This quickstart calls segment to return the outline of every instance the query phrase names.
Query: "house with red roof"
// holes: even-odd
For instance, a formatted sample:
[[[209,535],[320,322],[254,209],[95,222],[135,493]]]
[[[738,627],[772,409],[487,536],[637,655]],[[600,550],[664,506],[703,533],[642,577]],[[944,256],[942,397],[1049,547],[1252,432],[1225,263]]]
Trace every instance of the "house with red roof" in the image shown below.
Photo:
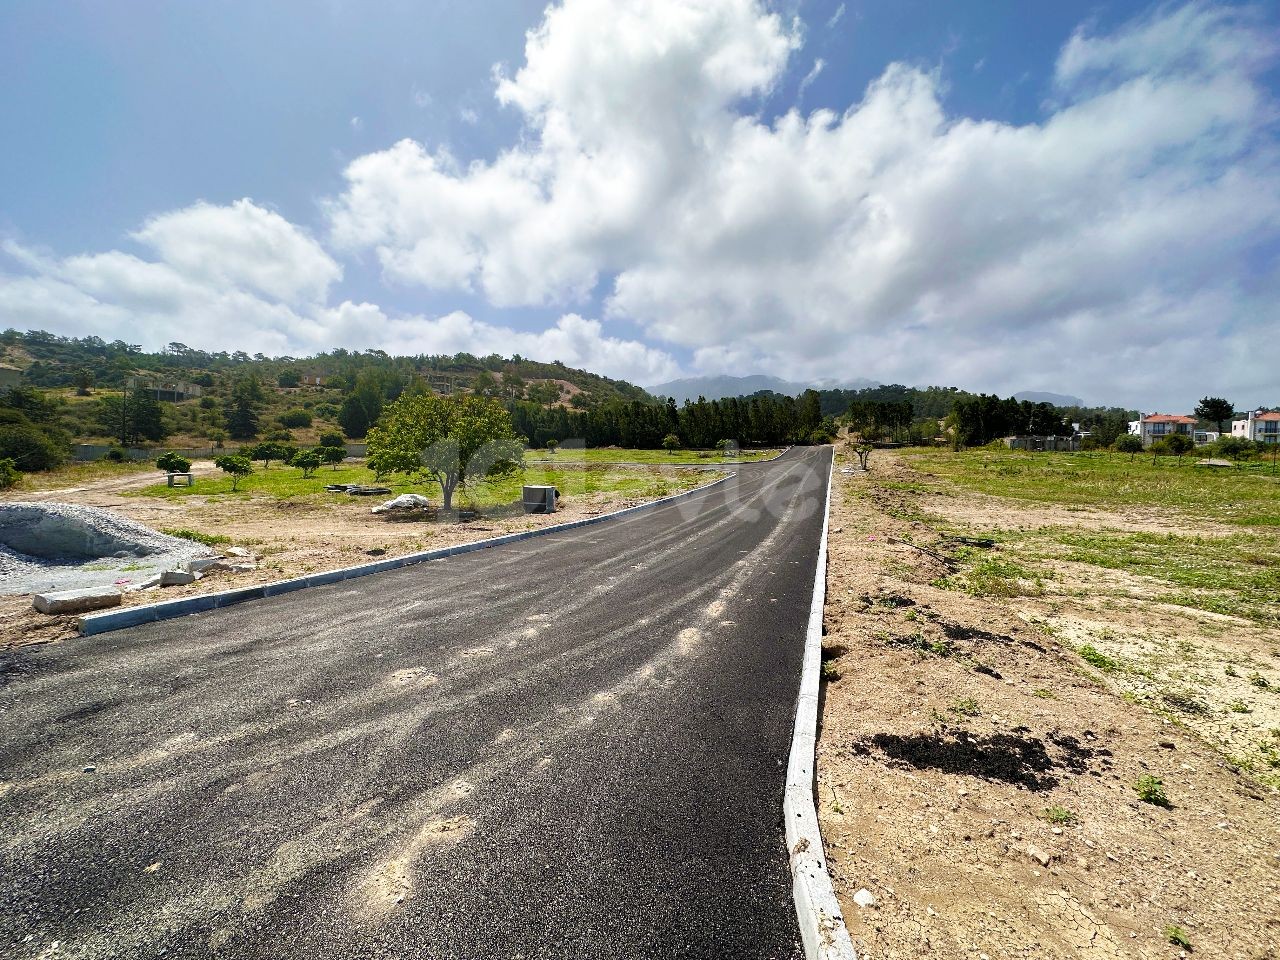
[[[1259,409],[1248,413],[1245,419],[1232,421],[1232,436],[1246,439],[1260,443],[1280,443],[1280,412]]]
[[[1152,413],[1141,417],[1137,424],[1137,432],[1145,448],[1158,440],[1165,439],[1175,434],[1183,434],[1193,439],[1197,419],[1193,416],[1173,414]]]

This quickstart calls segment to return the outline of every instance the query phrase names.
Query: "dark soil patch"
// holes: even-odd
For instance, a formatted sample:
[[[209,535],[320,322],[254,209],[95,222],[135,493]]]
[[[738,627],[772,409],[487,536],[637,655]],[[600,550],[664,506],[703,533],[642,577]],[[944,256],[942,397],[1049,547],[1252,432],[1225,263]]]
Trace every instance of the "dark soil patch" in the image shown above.
[[[878,750],[891,766],[938,770],[943,773],[972,776],[1011,784],[1038,792],[1058,787],[1060,772],[1077,774],[1087,772],[1090,760],[1101,753],[1080,743],[1076,738],[1055,732],[1042,739],[1020,733],[981,734],[944,730],[907,735],[881,733],[854,741],[852,748],[855,754],[867,756]]]

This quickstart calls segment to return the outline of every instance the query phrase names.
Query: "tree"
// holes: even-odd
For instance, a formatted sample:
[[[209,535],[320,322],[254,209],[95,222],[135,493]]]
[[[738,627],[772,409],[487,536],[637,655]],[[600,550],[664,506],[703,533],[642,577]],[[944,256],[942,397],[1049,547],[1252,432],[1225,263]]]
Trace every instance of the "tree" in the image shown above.
[[[869,471],[868,461],[870,456],[874,449],[873,445],[867,442],[863,442],[854,448],[859,460],[862,470]]]
[[[496,378],[487,370],[481,370],[475,377],[472,382],[472,390],[475,394],[488,397],[498,395],[499,391],[499,387]]]
[[[149,390],[141,387],[136,387],[116,396],[101,397],[98,403],[98,413],[102,429],[105,434],[115,437],[122,447],[145,441],[162,442],[168,435],[164,422],[162,407]]]
[[[288,428],[306,428],[311,426],[313,421],[312,414],[308,411],[304,409],[292,409],[286,411],[279,416],[279,421],[282,426]]]
[[[379,475],[395,472],[423,475],[440,485],[445,510],[452,509],[452,497],[458,486],[512,473],[523,467],[523,443],[515,437],[510,415],[499,401],[470,394],[461,394],[443,397],[432,394],[406,394],[386,408],[377,426],[368,433],[368,464]]]
[[[325,462],[320,452],[316,449],[297,451],[288,461],[290,465],[300,468],[304,478],[308,478]]]
[[[74,379],[74,384],[76,388],[76,392],[78,396],[90,396],[94,382],[93,372],[88,368],[80,368],[76,373]]]
[[[554,454],[560,442],[554,438],[550,438],[545,443],[545,447],[549,454]]]
[[[345,447],[345,437],[341,432],[330,430],[321,433],[318,438],[319,444],[323,447],[337,447],[341,448]]]
[[[502,385],[504,390],[513,400],[518,399],[523,395],[525,387],[525,380],[517,373],[509,371],[502,374]]]
[[[259,431],[258,409],[264,397],[260,383],[253,377],[242,377],[236,381],[231,393],[230,410],[226,417],[226,427],[232,439],[247,440],[255,438]]]
[[[168,473],[186,473],[190,471],[191,461],[187,458],[173,451],[169,451],[156,459],[155,463],[157,468]]]
[[[279,374],[277,378],[277,383],[280,388],[295,388],[299,386],[301,381],[300,375],[295,371],[286,371]]]
[[[1226,432],[1224,425],[1234,417],[1234,405],[1224,398],[1205,396],[1195,408],[1195,414],[1198,418],[1217,424],[1219,434]]]
[[[1165,441],[1168,450],[1180,459],[1186,453],[1194,449],[1195,445],[1194,441],[1191,436],[1181,433],[1174,433],[1168,437]]]
[[[214,462],[217,467],[230,475],[232,482],[232,490],[237,491],[240,480],[254,472],[250,461],[242,456],[227,455],[216,458]]]
[[[264,441],[241,452],[249,460],[263,460],[263,468],[267,470],[272,459],[288,462],[297,452],[297,448],[289,444],[276,441]]]
[[[1141,440],[1137,435],[1127,433],[1121,435],[1114,440],[1113,448],[1116,452],[1125,453],[1129,453],[1131,462],[1135,455],[1143,450],[1143,445]]]
[[[346,450],[344,446],[323,445],[317,448],[323,462],[327,464],[332,464],[334,470],[336,471],[340,463],[342,463],[346,456]]]
[[[670,453],[674,453],[681,448],[681,441],[678,435],[669,432],[662,440],[662,447]]]

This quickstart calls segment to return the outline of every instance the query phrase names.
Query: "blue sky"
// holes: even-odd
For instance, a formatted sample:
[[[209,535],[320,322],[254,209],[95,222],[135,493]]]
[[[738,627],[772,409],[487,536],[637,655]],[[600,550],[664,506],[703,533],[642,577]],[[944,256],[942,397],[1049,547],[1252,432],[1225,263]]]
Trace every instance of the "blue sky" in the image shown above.
[[[859,376],[994,389],[1053,388],[1138,405],[1189,403],[1211,390],[1240,392],[1240,403],[1280,401],[1259,393],[1273,378],[1250,358],[1249,337],[1275,325],[1277,229],[1262,216],[1276,200],[1276,7],[1216,4],[932,2],[757,3],[752,0],[667,0],[649,5],[571,0],[547,12],[542,3],[52,3],[12,0],[0,7],[0,123],[7,145],[0,162],[0,323],[137,341],[303,353],[333,345],[425,349],[545,353],[644,383],[693,372],[766,372],[823,382]],[[1207,312],[1226,339],[1219,372],[1185,342]],[[1127,278],[1084,256],[1090,247],[1128,238],[1110,260],[1129,264]],[[1228,210],[1251,195],[1254,215],[1204,226],[1204,209]],[[1179,119],[1170,108],[1184,88],[1213,92]],[[1087,141],[1082,153],[1100,174],[1074,168],[1072,136]]]

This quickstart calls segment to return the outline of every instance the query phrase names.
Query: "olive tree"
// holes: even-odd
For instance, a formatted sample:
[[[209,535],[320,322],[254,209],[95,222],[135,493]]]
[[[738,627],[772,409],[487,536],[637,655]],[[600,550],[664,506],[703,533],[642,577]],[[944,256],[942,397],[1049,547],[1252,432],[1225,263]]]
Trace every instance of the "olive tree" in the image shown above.
[[[1137,452],[1141,452],[1143,448],[1142,440],[1136,435],[1127,433],[1118,436],[1113,445],[1113,449],[1117,452],[1130,454],[1130,460],[1132,461]]]
[[[523,442],[515,436],[509,411],[496,399],[467,394],[443,397],[432,394],[405,394],[386,408],[367,438],[368,465],[379,475],[398,473],[422,476],[440,485],[445,510],[452,509],[452,498],[457,487],[510,474],[523,467]]]

